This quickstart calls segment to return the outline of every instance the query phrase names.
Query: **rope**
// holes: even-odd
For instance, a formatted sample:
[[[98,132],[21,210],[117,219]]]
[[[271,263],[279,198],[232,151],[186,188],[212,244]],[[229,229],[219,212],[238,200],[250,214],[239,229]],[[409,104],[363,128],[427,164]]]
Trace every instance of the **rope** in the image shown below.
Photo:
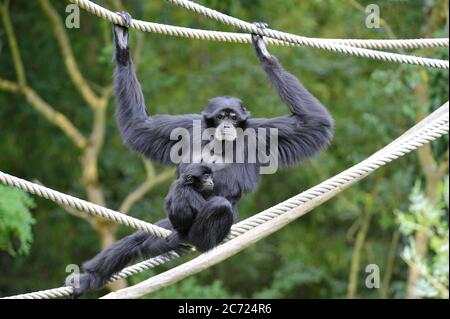
[[[73,292],[73,288],[71,287],[58,287],[60,288],[49,289],[31,293],[27,293],[13,296],[9,297],[1,298],[0,299],[51,299],[55,298],[71,296]]]
[[[351,168],[306,191],[254,216],[234,225],[226,241],[236,238],[260,225],[298,209],[308,203],[316,202],[304,211],[309,211],[368,175],[378,168],[448,133],[449,125],[448,101],[434,113],[439,112],[444,114],[419,130],[405,135]],[[262,35],[269,44],[286,45],[302,45],[343,53],[383,60],[448,69],[448,61],[423,58],[357,48],[355,47],[374,48],[407,48],[448,46],[448,39],[379,40],[325,39],[308,38],[269,29],[260,29],[249,23],[226,15],[186,0],[166,0],[168,1],[220,21],[237,27],[249,32]],[[10,185],[51,200],[62,205],[67,206],[129,226],[163,238],[171,234],[168,230],[103,207],[6,174],[0,171],[0,182]],[[202,39],[235,42],[251,42],[250,35],[192,29],[133,20],[130,27],[144,31]],[[182,248],[128,267],[112,277],[110,281],[130,276],[187,254],[193,249]],[[4,299],[47,299],[68,296],[73,292],[71,286],[52,289],[13,296]],[[117,24],[123,24],[122,17],[87,0],[69,0],[88,11]]]
[[[393,53],[379,51],[360,48],[339,44],[332,42],[328,39],[323,40],[303,37],[269,29],[261,29],[249,23],[230,17],[228,19],[234,19],[234,23],[241,28],[266,36],[265,41],[269,44],[282,45],[305,46],[346,54],[386,61],[424,66],[434,68],[449,69],[449,62],[445,60],[433,59]],[[143,31],[182,37],[225,42],[251,43],[251,35],[247,34],[204,30],[187,28],[137,20],[133,19],[129,27]],[[115,24],[123,25],[124,21],[119,15],[96,4],[88,0],[69,0],[87,11],[92,13]],[[214,16],[218,19],[220,16]]]
[[[283,40],[283,42],[298,43],[293,39],[297,38],[319,42],[329,42],[343,45],[363,48],[380,49],[389,49],[398,48],[407,49],[422,48],[445,47],[449,46],[449,38],[419,39],[393,39],[383,40],[377,39],[334,39],[312,38],[301,36],[269,29],[263,30],[256,28],[253,24],[230,16],[188,0],[165,0],[171,3],[197,13],[208,17],[222,23],[236,27],[249,33],[257,33],[269,37],[268,34],[274,32],[280,36],[270,36],[272,38]],[[282,39],[279,37],[286,37],[286,39]]]
[[[99,216],[116,222],[145,232],[162,238],[167,237],[171,232],[168,230],[152,224],[142,221],[138,219],[89,202],[51,189],[13,176],[0,171],[0,182],[6,185],[10,185],[25,191],[45,198],[64,206],[68,206],[95,216]]]
[[[292,198],[238,224],[246,227],[233,227],[234,232],[230,235],[228,240],[239,237],[233,241],[219,246],[209,253],[200,256],[182,265],[148,279],[134,286],[114,292],[102,297],[119,299],[128,298],[138,298],[145,294],[150,293],[210,267],[241,251],[249,246],[275,232],[338,194],[350,186],[368,175],[378,168],[432,141],[449,132],[449,115],[448,102],[411,130],[364,161],[326,181]],[[433,119],[430,125],[419,128],[430,119]]]
[[[304,213],[318,206],[325,201],[333,197],[358,181],[362,179],[380,167],[448,133],[449,127],[449,103],[447,102],[441,107],[393,142],[381,149],[365,160],[331,178],[304,192],[234,225],[226,241],[236,238],[269,221],[280,218],[289,213],[303,209]],[[126,268],[111,278],[111,281],[138,273],[177,258],[191,251],[191,249],[183,248],[139,263]],[[48,298],[63,296],[69,296],[73,290],[69,287],[58,288],[14,296],[7,298],[35,299]],[[220,245],[215,249],[220,249]]]

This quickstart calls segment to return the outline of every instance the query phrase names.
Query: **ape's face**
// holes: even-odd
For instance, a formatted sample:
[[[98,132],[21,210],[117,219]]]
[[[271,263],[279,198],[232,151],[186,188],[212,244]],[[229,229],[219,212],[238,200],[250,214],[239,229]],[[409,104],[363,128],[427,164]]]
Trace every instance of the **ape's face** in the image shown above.
[[[211,168],[204,164],[199,164],[190,164],[185,170],[183,174],[183,178],[186,185],[189,185],[199,192],[203,194],[212,192],[214,187],[213,177]]]
[[[217,97],[210,100],[208,105],[203,114],[205,117],[208,127],[215,127],[215,139],[219,141],[234,141],[237,137],[237,133],[236,128],[239,127],[244,128],[246,120],[250,115],[245,109],[241,100],[237,98],[229,96],[222,97]]]
[[[237,135],[236,129],[240,124],[242,120],[239,118],[238,114],[231,109],[224,109],[218,113],[214,118],[214,126],[216,127],[215,134],[215,139],[221,141],[233,141],[236,139]]]
[[[211,173],[206,172],[200,176],[199,175],[196,179],[196,185],[195,187],[202,193],[209,193],[213,191],[214,185],[213,179]]]

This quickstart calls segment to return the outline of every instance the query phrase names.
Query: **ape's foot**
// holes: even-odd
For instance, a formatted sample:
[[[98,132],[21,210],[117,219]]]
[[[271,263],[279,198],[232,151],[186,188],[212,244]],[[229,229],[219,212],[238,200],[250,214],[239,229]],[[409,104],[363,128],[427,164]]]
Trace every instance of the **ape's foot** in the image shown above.
[[[130,14],[126,12],[117,12],[118,15],[121,16],[122,20],[123,20],[124,26],[116,24],[113,25],[114,38],[117,49],[124,50],[128,48],[128,28],[131,24],[132,18]]]
[[[176,230],[174,230],[166,239],[168,246],[173,250],[179,249],[180,248],[189,249],[193,247],[193,245],[192,245],[186,241],[186,234],[182,235]]]
[[[72,297],[77,298],[83,294],[87,291],[100,288],[105,284],[99,277],[87,272],[85,273],[74,273],[68,276],[65,281],[65,285],[73,288],[73,292]]]
[[[252,34],[252,41],[256,52],[259,58],[264,58],[268,60],[270,60],[272,56],[271,56],[266,47],[266,45],[262,36],[258,34]],[[268,24],[263,22],[255,22],[253,23],[257,28],[261,29],[265,29],[268,28]]]

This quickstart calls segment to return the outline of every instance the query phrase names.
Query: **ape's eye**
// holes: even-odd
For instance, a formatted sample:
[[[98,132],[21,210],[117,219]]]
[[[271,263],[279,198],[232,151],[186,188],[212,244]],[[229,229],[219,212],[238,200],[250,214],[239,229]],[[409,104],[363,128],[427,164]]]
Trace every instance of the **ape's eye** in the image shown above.
[[[237,119],[237,117],[234,113],[232,116],[231,114],[231,119],[234,121],[238,120]]]
[[[220,120],[224,118],[225,117],[221,114],[219,114],[218,116],[218,120],[219,118]]]
[[[209,174],[205,174],[203,178],[206,180],[210,178],[211,176]]]

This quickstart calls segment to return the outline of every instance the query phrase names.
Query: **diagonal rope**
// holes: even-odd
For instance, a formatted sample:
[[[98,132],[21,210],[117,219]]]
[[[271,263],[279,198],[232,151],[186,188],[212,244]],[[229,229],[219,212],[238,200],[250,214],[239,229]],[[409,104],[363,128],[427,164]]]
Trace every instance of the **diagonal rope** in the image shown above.
[[[447,102],[441,107],[398,138],[365,160],[314,187],[295,196],[264,211],[233,225],[232,230],[227,238],[226,242],[239,237],[268,223],[278,220],[286,220],[279,228],[308,212],[370,174],[380,167],[448,133],[449,127],[449,103]],[[190,252],[191,249],[184,248],[155,257],[126,268],[111,278],[111,281],[121,278],[125,278],[177,258]],[[70,295],[72,291],[70,287],[58,288],[8,297],[16,299],[46,299]],[[265,237],[277,229],[265,229],[260,237]],[[220,251],[223,244],[213,250]],[[241,248],[248,246],[243,243]]]
[[[237,227],[232,229],[238,233],[232,233],[228,240],[232,240],[219,246],[215,249],[188,262],[144,281],[134,286],[111,293],[101,298],[137,298],[143,295],[157,290],[210,267],[241,251],[256,242],[270,235],[333,197],[373,172],[380,167],[448,133],[449,126],[448,102],[427,118],[435,118],[430,124],[416,130],[417,126],[392,143],[377,152],[365,160],[310,189],[248,219],[238,225],[246,226],[241,229]]]
[[[138,219],[89,202],[48,188],[19,178],[0,171],[0,182],[6,185],[13,186],[27,192],[50,200],[61,205],[71,207],[77,210],[85,212],[91,215],[102,217],[116,222],[145,232],[162,238],[167,237],[171,232],[168,230],[158,226],[142,221]]]
[[[229,16],[218,11],[204,6],[188,0],[166,0],[168,2],[208,17],[222,23],[233,26],[249,33],[257,33],[269,37],[268,33],[272,33],[270,37],[286,42],[297,43],[295,39],[300,39],[321,42],[329,42],[344,45],[370,49],[391,49],[396,48],[409,49],[422,48],[445,47],[449,47],[449,38],[417,39],[335,39],[311,38],[278,31],[274,30],[266,29],[265,32],[258,28],[256,28],[254,24]],[[280,37],[286,38],[282,40]],[[277,36],[272,36],[272,35],[277,34]]]
[[[449,62],[445,60],[433,59],[380,51],[365,49],[331,42],[327,39],[323,41],[319,39],[307,38],[269,29],[261,29],[256,27],[252,24],[246,22],[240,26],[253,32],[266,36],[265,40],[268,44],[302,46],[306,46],[345,54],[385,61],[425,66],[434,68],[449,69]],[[225,42],[251,43],[251,34],[224,32],[194,29],[137,20],[133,19],[129,27],[143,31],[182,37]],[[87,11],[92,13],[115,24],[123,25],[124,22],[121,16],[88,0],[69,0]]]

